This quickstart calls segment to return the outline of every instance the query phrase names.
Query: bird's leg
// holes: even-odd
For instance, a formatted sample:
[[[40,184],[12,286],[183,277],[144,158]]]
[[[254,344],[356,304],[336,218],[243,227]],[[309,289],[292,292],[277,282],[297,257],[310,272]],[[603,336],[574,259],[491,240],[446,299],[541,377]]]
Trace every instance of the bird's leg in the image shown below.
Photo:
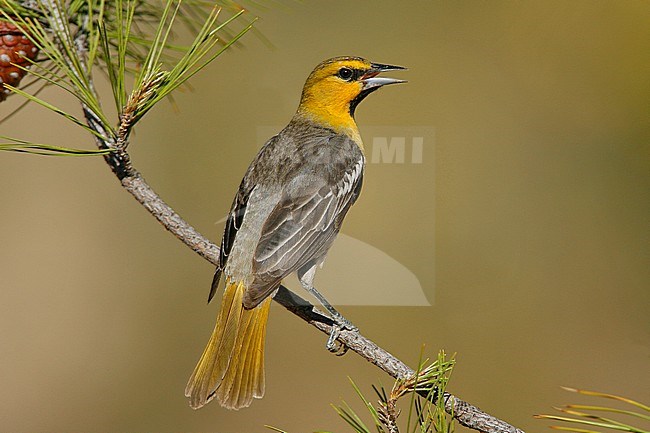
[[[306,288],[319,302],[329,313],[333,321],[343,329],[354,331],[358,331],[358,329],[329,303],[323,295],[319,292],[316,289],[313,285]]]
[[[338,356],[342,356],[348,351],[348,347],[342,343],[337,345],[336,341],[340,333],[341,329],[346,329],[354,332],[358,332],[358,328],[354,326],[351,322],[341,315],[312,285],[307,289],[329,312],[334,323],[331,328],[330,334],[326,343],[326,347],[330,352],[334,353]]]
[[[313,281],[316,268],[316,264],[304,272],[299,271],[298,276],[302,286],[317,299],[322,306],[328,311],[334,323],[331,328],[330,334],[326,346],[329,351],[335,353],[340,356],[347,352],[347,348],[343,345],[336,346],[336,341],[342,329],[349,330],[355,332],[359,330],[353,324],[339,313],[313,285]]]

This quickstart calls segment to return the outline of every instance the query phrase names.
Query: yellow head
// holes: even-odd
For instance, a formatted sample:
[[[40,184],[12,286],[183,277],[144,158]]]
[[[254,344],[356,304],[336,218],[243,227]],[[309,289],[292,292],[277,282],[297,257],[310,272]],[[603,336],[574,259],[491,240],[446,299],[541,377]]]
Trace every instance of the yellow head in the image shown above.
[[[359,136],[354,119],[354,113],[357,106],[367,95],[387,84],[401,83],[406,81],[376,76],[380,73],[385,71],[407,69],[403,67],[373,63],[359,57],[335,57],[321,63],[312,71],[305,84],[297,114],[314,122],[334,129],[341,132]]]

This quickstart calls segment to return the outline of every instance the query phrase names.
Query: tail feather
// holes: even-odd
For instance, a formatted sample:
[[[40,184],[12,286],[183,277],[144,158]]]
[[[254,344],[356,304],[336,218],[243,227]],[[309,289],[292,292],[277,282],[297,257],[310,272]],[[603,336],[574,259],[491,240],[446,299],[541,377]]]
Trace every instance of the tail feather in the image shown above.
[[[262,398],[265,387],[264,362],[264,349],[266,326],[271,299],[267,299],[255,308],[248,310],[243,307],[242,301],[245,288],[242,283],[233,283],[227,282],[222,304],[213,333],[185,389],[185,394],[190,400],[190,406],[195,409],[202,407],[215,397],[221,405],[230,409],[237,409],[249,406],[254,398]]]
[[[254,362],[254,356],[255,346],[259,341],[257,337],[258,322],[249,319],[245,325],[246,331],[239,335],[247,335],[252,338],[238,342],[239,349],[232,357],[240,360],[226,374],[220,387],[217,391],[217,398],[228,407],[245,407],[250,405],[254,396],[253,381],[255,379],[253,375],[257,373],[257,368]]]
[[[229,408],[244,407],[249,405],[252,400],[252,394],[250,397],[250,401],[239,404],[239,396],[241,388],[245,386],[242,380],[242,374],[245,369],[252,369],[253,365],[246,365],[246,354],[248,346],[255,337],[253,331],[254,324],[250,314],[242,315],[242,319],[239,325],[243,332],[238,333],[234,348],[230,355],[231,359],[230,367],[226,372],[219,387],[216,391],[217,399],[225,406]]]

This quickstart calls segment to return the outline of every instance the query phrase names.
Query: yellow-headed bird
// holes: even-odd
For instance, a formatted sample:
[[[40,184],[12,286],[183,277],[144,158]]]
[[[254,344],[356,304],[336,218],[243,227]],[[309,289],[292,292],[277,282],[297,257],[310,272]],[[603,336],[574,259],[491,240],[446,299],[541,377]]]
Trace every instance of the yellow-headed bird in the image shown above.
[[[315,68],[306,81],[298,110],[288,125],[264,145],[247,170],[232,204],[221,243],[220,262],[213,279],[209,300],[215,295],[222,272],[225,276],[225,289],[215,329],[184,391],[192,408],[199,409],[215,397],[222,406],[233,409],[249,406],[254,398],[262,398],[265,388],[264,363],[264,347],[266,324],[272,296],[286,276],[296,271],[303,287],[315,296],[329,311],[340,328],[355,329],[313,288],[314,275],[339,231],[345,215],[360,193],[365,162],[361,139],[354,117],[356,107],[367,95],[385,85],[404,82],[397,79],[378,77],[381,72],[406,68],[369,62],[360,57],[336,57],[323,62]],[[333,350],[336,326],[328,342],[328,349]]]

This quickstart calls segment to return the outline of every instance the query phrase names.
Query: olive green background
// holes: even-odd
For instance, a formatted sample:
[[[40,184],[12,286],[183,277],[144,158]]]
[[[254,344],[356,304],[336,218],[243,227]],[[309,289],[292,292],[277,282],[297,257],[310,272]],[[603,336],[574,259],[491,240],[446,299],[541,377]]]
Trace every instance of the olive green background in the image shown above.
[[[209,238],[219,240],[223,218],[245,169],[261,143],[257,129],[287,123],[295,109],[305,77],[318,62],[334,55],[361,55],[375,61],[408,66],[408,84],[386,88],[370,96],[357,110],[359,128],[389,127],[399,136],[401,127],[433,127],[436,136],[425,136],[422,164],[369,164],[363,194],[345,222],[344,234],[390,256],[419,280],[431,307],[343,306],[340,310],[370,338],[413,366],[424,343],[429,356],[441,348],[458,356],[450,391],[529,432],[545,430],[548,423],[531,418],[565,402],[586,401],[559,389],[561,385],[595,389],[650,401],[650,24],[650,5],[647,1],[425,2],[308,2],[275,4],[253,11],[263,17],[256,26],[273,47],[252,34],[193,81],[195,91],[176,94],[177,112],[169,103],[160,104],[135,131],[130,148],[136,168],[181,215]],[[170,235],[123,190],[100,158],[51,158],[7,153],[0,155],[0,432],[263,432],[267,423],[297,433],[317,430],[350,431],[328,405],[342,400],[357,403],[348,375],[371,397],[370,384],[391,384],[389,377],[352,353],[338,359],[324,349],[325,337],[276,305],[271,311],[267,345],[267,395],[248,409],[232,413],[214,404],[192,412],[182,391],[212,328],[218,305],[205,305],[213,268]],[[90,137],[34,105],[0,127],[0,133],[60,145],[92,147]],[[389,290],[399,294],[400,284],[376,288],[372,266],[359,266],[341,276],[332,257],[316,280],[327,294],[326,278],[355,281],[342,289],[367,293]],[[74,103],[50,89],[44,95],[72,111]],[[0,110],[4,114],[19,101],[14,96]]]

